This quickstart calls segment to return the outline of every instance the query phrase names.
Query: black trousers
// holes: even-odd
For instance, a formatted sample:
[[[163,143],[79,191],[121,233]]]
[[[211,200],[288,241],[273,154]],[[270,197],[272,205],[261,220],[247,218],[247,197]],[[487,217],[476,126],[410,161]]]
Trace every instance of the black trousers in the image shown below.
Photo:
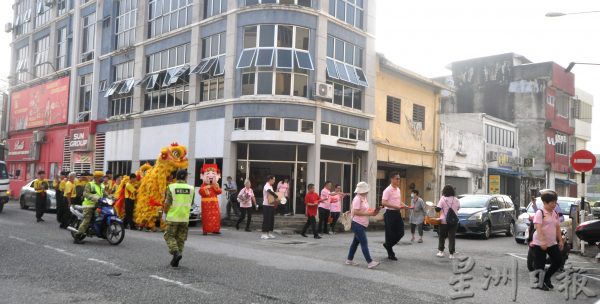
[[[228,217],[231,215],[231,211],[233,210],[234,214],[237,215],[239,214],[239,204],[237,201],[237,197],[236,193],[229,193],[229,194],[226,207],[226,213]]]
[[[330,212],[332,219],[331,228],[332,232],[335,232],[335,227],[340,216],[340,212]]]
[[[65,227],[68,225],[71,214],[70,213],[68,205],[68,202],[64,196],[63,192],[57,190],[56,193],[57,215],[57,219],[59,222],[61,227]]]
[[[42,217],[46,209],[46,193],[44,192],[36,192],[36,200],[35,204],[36,210],[36,217],[38,220],[43,218]]]
[[[320,207],[318,209],[319,220],[318,227],[318,233],[323,233],[327,234],[328,232],[328,219],[330,214],[330,210]]]
[[[125,198],[125,208],[124,227],[127,228],[134,228],[135,224],[133,220],[133,216],[135,201],[132,199],[127,198],[126,200]]]
[[[539,269],[543,270],[545,268],[546,260],[546,255],[550,256],[550,266],[546,272],[545,271],[544,282],[551,282],[551,278],[554,273],[559,269],[562,263],[562,258],[560,250],[558,245],[556,245],[549,247],[545,251],[539,246],[536,245],[530,248],[534,251],[535,263],[535,270]]]
[[[240,207],[240,216],[237,222],[238,227],[239,225],[239,224],[243,222],[244,219],[247,215],[247,219],[246,228],[249,229],[251,221],[252,207]]]
[[[315,237],[318,236],[318,232],[316,228],[316,218],[313,216],[309,216],[307,219],[307,221],[304,226],[302,230],[302,234],[305,234],[307,231],[309,226],[311,227],[313,234]]]
[[[274,230],[275,209],[275,207],[273,206],[263,205],[263,217],[262,232],[266,233]]]
[[[404,235],[404,225],[402,217],[398,210],[393,210],[387,209],[384,214],[385,232],[385,242],[386,248],[388,252],[388,256],[395,256],[392,247],[398,243]]]
[[[443,252],[444,251],[445,241],[447,237],[448,239],[448,243],[449,251],[450,255],[455,253],[455,245],[456,233],[458,226],[459,225],[455,225],[441,224],[439,227],[439,231],[438,250]]]

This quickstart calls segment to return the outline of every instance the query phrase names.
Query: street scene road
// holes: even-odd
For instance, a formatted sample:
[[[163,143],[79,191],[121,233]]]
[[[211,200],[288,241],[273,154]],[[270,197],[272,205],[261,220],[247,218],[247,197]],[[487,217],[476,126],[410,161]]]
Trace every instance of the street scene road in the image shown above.
[[[531,290],[525,262],[526,246],[516,244],[513,238],[499,235],[486,240],[462,237],[457,240],[457,262],[467,257],[475,260],[469,289],[475,296],[453,301],[450,297],[454,291],[449,283],[453,273],[452,259],[435,257],[437,242],[436,232],[426,231],[423,243],[411,243],[409,233],[395,249],[399,261],[393,262],[386,259],[386,252],[382,245],[384,236],[382,231],[368,231],[371,255],[382,264],[373,270],[368,269],[360,251],[354,260],[362,263],[356,267],[343,264],[353,234],[324,235],[323,239],[304,238],[296,234],[277,234],[273,240],[259,240],[260,232],[246,232],[225,226],[221,235],[203,236],[199,227],[191,227],[180,268],[169,267],[170,258],[162,234],[128,230],[124,241],[118,246],[111,246],[105,240],[97,239],[86,240],[84,245],[74,245],[68,231],[59,229],[53,214],[46,215],[46,222],[36,224],[34,212],[20,209],[17,203],[11,201],[0,216],[0,303],[452,303],[511,303],[512,281],[495,286],[492,281],[488,290],[481,289],[487,275],[486,266],[499,270],[516,260],[518,264],[517,296],[516,303],[595,303],[599,297],[589,298],[583,293],[566,301],[563,293],[556,290],[560,282],[555,278],[553,291]],[[586,288],[600,294],[600,264],[572,253],[567,263],[585,270]]]

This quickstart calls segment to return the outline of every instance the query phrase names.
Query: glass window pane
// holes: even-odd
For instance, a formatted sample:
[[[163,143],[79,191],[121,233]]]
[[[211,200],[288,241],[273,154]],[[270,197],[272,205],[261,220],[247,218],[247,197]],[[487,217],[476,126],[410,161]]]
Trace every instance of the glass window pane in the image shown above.
[[[274,39],[275,39],[274,35],[275,26],[273,25],[261,25],[260,28],[260,37],[259,46],[262,47],[273,47],[274,45]]]
[[[296,0],[298,1],[298,5],[308,7],[312,7],[311,0]]]
[[[237,67],[238,69],[243,68],[248,68],[252,66],[253,61],[256,51],[256,49],[247,49],[242,52],[242,53],[238,62]]]
[[[339,77],[342,80],[349,82],[349,77],[345,67],[345,64],[337,61],[335,62]]]
[[[330,128],[330,134],[331,136],[335,136],[338,137],[339,135],[339,126],[337,125],[332,124]]]
[[[236,120],[235,118],[235,123],[234,130],[245,130],[245,122],[246,122],[245,118],[237,118]]]
[[[340,84],[336,84],[338,83],[334,84],[334,104],[341,105],[342,105],[343,101],[343,86]]]
[[[353,66],[349,65],[346,65],[346,69],[348,73],[349,78],[351,83],[358,85],[360,85],[360,81],[359,83],[358,78],[356,71],[356,70]]]
[[[224,74],[225,66],[225,55],[220,55],[222,56],[217,57],[216,67],[214,72],[214,76],[220,76]]]
[[[348,138],[348,127],[343,127],[342,125],[340,128],[340,133],[339,137],[344,138]]]
[[[321,123],[321,134],[324,135],[329,135],[329,126],[331,126],[327,123]]]
[[[350,107],[351,109],[352,105],[353,89],[350,87],[344,87],[343,91],[344,97],[344,106],[346,107]]]
[[[293,69],[292,54],[292,50],[288,49],[278,49],[277,52],[277,68]]]
[[[352,25],[354,25],[355,19],[355,7],[352,5],[347,5],[346,18],[346,22]]]
[[[333,59],[327,58],[326,61],[326,68],[328,77],[335,79],[338,79],[338,75],[335,63]]]
[[[248,130],[262,130],[262,118],[249,118],[248,121]]]
[[[309,29],[307,28],[300,27],[296,27],[296,33],[295,48],[298,49],[307,50],[308,52],[309,44]]]
[[[334,58],[334,54],[335,44],[334,38],[332,36],[328,36],[327,45],[327,57]]]
[[[357,139],[357,129],[353,128],[350,128],[349,131],[349,138],[352,139]]]
[[[278,95],[290,95],[291,85],[291,74],[289,73],[277,73],[276,76],[276,85],[275,94]]]
[[[297,132],[298,130],[298,120],[294,119],[285,119],[284,122],[284,131]]]
[[[242,95],[253,95],[254,93],[255,79],[255,73],[246,73],[242,75]]]
[[[257,67],[270,67],[273,65],[274,49],[270,48],[266,49],[258,49],[256,64]]]
[[[303,69],[314,70],[312,59],[309,52],[295,50],[298,67]]]
[[[280,25],[278,26],[277,39],[277,47],[279,47],[292,48],[293,34],[293,26],[288,26]]]
[[[308,75],[295,73],[297,74],[294,74],[294,96],[303,97],[308,97]]]
[[[354,64],[354,47],[349,44],[347,44],[345,50],[345,55],[344,62],[345,62],[352,65]]]
[[[335,39],[335,59],[341,61],[345,60],[344,59],[344,41],[337,39]]]
[[[345,4],[344,0],[337,0],[336,15],[337,18],[341,20],[345,20]]]
[[[277,118],[266,118],[265,123],[265,129],[267,130],[280,131],[280,125],[281,119]]]
[[[246,6],[255,5],[259,3],[259,0],[246,0]]]
[[[302,132],[311,133],[313,133],[314,132],[313,123],[314,122],[310,121],[303,120],[301,124],[302,124],[301,129]]]
[[[256,42],[257,36],[257,26],[247,26],[249,27],[245,27],[244,36],[244,48],[253,48],[257,46]]]
[[[361,141],[365,141],[366,139],[366,131],[364,130],[360,130],[359,128],[358,133],[358,137],[357,139]]]
[[[273,94],[273,73],[271,72],[259,72],[257,78],[258,76],[257,83],[257,94]]]
[[[353,104],[353,108],[355,109],[362,110],[362,91],[358,89],[354,89]]]

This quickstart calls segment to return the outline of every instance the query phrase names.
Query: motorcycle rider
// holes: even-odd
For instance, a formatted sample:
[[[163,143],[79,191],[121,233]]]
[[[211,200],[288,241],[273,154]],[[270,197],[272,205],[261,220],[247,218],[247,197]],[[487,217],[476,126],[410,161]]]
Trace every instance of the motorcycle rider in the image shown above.
[[[164,203],[163,209],[166,216],[166,221],[167,227],[164,236],[166,242],[170,253],[174,256],[169,264],[173,267],[178,267],[181,259],[185,241],[187,239],[189,219],[190,209],[194,199],[194,187],[186,183],[187,175],[187,170],[178,170],[176,173],[176,182],[169,185],[167,191],[166,200]]]
[[[104,175],[102,171],[95,171],[93,174],[93,180],[89,182],[85,185],[84,192],[84,200],[82,204],[83,210],[83,219],[80,225],[74,241],[75,244],[83,244],[83,240],[81,240],[81,237],[86,234],[87,231],[93,217],[96,205],[99,199],[105,197],[103,190],[101,185],[103,180]]]

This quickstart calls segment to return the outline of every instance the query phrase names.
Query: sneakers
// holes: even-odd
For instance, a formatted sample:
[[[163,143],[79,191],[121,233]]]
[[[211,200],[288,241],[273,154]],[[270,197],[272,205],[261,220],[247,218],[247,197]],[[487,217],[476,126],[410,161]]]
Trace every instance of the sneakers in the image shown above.
[[[321,239],[322,237],[318,235],[315,235],[314,238],[317,239]]]
[[[309,237],[304,233],[305,232],[301,233],[301,236],[305,237]]]
[[[269,236],[266,234],[262,234],[261,237],[261,239],[269,239]]]
[[[444,255],[443,251],[438,251],[438,254],[437,252],[436,256],[442,258],[440,257],[444,257]]]
[[[372,269],[376,267],[381,263],[376,261],[371,261],[368,265],[368,269]]]
[[[357,266],[360,264],[356,262],[355,262],[352,260],[346,260],[345,263],[347,265],[353,266]]]
[[[454,259],[454,254],[449,254],[449,259],[452,259],[450,260]]]
[[[276,237],[271,233],[269,231],[267,235],[269,237],[267,238],[273,239]]]
[[[418,241],[418,243],[423,243],[423,239],[421,237]]]

